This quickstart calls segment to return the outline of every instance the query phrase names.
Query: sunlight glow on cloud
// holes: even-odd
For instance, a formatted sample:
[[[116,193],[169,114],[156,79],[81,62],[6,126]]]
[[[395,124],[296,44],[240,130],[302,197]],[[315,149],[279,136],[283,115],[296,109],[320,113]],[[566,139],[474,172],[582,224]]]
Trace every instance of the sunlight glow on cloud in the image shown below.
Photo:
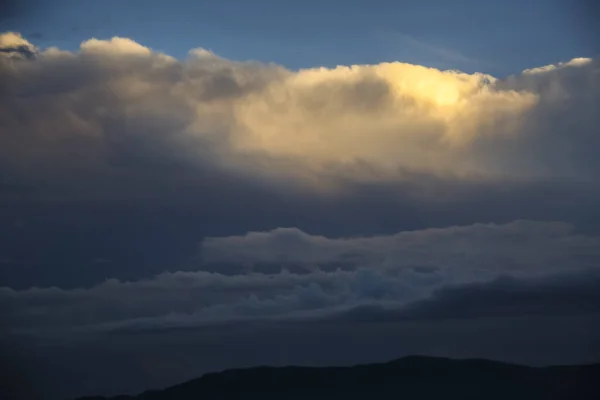
[[[82,43],[80,47],[83,52],[97,52],[127,55],[131,54],[142,55],[150,55],[151,51],[150,49],[141,45],[130,39],[126,38],[114,37],[113,39],[107,40],[90,39]]]
[[[545,179],[549,178],[594,179],[598,167],[589,151],[597,143],[598,117],[593,105],[600,91],[598,64],[591,59],[575,59],[566,63],[529,70],[518,76],[500,79],[481,73],[469,74],[395,62],[372,65],[339,66],[332,69],[320,67],[293,72],[276,65],[229,61],[203,49],[192,50],[188,59],[180,61],[125,38],[91,39],[82,43],[79,52],[71,53],[54,48],[43,50],[33,59],[0,59],[0,73],[6,83],[0,98],[3,111],[0,115],[0,153],[6,168],[34,179],[53,173],[46,168],[59,158],[63,169],[94,171],[95,175],[109,174],[116,154],[133,169],[140,158],[147,164],[167,159],[191,169],[208,165],[240,175],[288,186],[295,182],[321,189],[333,188],[341,182],[403,181],[416,173],[467,179]],[[17,33],[0,34],[0,43],[5,50],[14,45],[32,47]],[[586,144],[572,136],[565,138],[561,125],[578,127],[570,134],[588,138]],[[32,161],[23,169],[23,160]],[[18,138],[13,133],[26,132]]]
[[[575,58],[567,62],[562,62],[555,65],[551,65],[535,68],[527,69],[522,72],[525,74],[531,74],[542,73],[553,70],[573,66],[571,67],[583,66],[592,62],[593,60],[589,58]]]
[[[29,42],[22,37],[22,35],[16,32],[7,32],[0,35],[0,47],[3,48],[11,46],[18,46],[22,45],[31,46]]]

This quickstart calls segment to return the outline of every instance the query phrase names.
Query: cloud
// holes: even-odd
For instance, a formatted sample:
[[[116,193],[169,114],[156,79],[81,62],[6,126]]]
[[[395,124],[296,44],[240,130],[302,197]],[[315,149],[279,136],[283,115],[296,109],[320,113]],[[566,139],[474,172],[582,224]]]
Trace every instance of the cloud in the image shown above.
[[[309,269],[317,266],[374,265],[392,270],[404,268],[436,274],[449,270],[464,271],[471,270],[473,274],[496,274],[500,271],[509,271],[513,273],[544,273],[556,268],[562,269],[564,258],[572,262],[576,259],[578,267],[592,267],[600,257],[600,240],[595,237],[588,237],[575,234],[573,225],[561,222],[540,222],[519,220],[506,224],[478,224],[445,228],[436,228],[404,232],[386,236],[343,238],[331,238],[310,235],[294,228],[280,228],[267,232],[251,232],[247,235],[204,239],[201,248],[205,263],[225,263],[244,264],[250,267],[257,264],[298,265]]]
[[[78,188],[64,193],[122,196],[143,186],[145,180],[153,182],[156,188],[177,170],[181,180],[191,180],[198,171],[213,171],[230,176],[286,187],[301,185],[304,190],[341,188],[353,182],[404,182],[427,176],[476,180],[534,180],[554,178],[594,180],[599,167],[590,151],[597,143],[598,116],[594,111],[599,92],[597,60],[579,59],[500,80],[482,73],[468,74],[401,63],[389,63],[306,69],[294,72],[280,66],[227,60],[203,49],[194,49],[184,61],[152,50],[129,39],[116,37],[109,40],[91,39],[82,43],[77,53],[48,48],[17,62],[6,57],[0,58],[0,73],[4,82],[0,94],[1,145],[2,168],[13,177],[34,182],[50,182],[58,188]],[[17,33],[2,34],[3,54],[33,54],[33,47]],[[572,135],[563,134],[568,126]]]
[[[549,315],[559,316],[598,315],[600,311],[600,276],[596,270],[583,273],[564,272],[536,278],[531,277],[518,279],[511,276],[502,276],[491,281],[447,286],[438,289],[428,298],[416,301],[398,309],[388,309],[376,305],[360,306],[346,312],[340,313],[335,319],[354,321],[444,320],[459,319],[496,318]]]
[[[219,213],[220,235],[202,242],[202,272],[177,272],[178,265],[159,267],[170,271],[145,280],[110,280],[86,289],[34,288],[27,290],[1,289],[9,318],[17,329],[35,328],[114,327],[120,324],[205,323],[226,319],[280,317],[332,312],[366,303],[401,305],[427,297],[442,286],[489,281],[505,273],[519,278],[597,267],[599,239],[576,233],[568,223],[519,221],[508,224],[483,224],[365,237],[363,232],[396,229],[426,215],[439,224],[445,215],[471,214],[470,222],[490,213],[505,221],[539,212],[554,217],[557,202],[573,212],[584,198],[590,205],[598,194],[597,134],[598,60],[579,59],[501,79],[480,73],[468,74],[397,62],[290,71],[278,65],[231,61],[199,47],[181,61],[125,38],[86,40],[75,53],[54,48],[37,49],[17,33],[1,34],[0,80],[0,189],[3,202],[56,203],[66,208],[72,219],[84,200],[105,204],[128,199],[137,211],[142,200],[169,197],[195,205],[206,216]],[[304,219],[323,229],[327,225],[364,236],[336,238],[305,233]],[[95,251],[85,259],[117,257]],[[6,235],[6,248],[15,247],[13,235]],[[265,231],[230,236],[254,227]],[[89,224],[105,217],[89,217]]]
[[[409,35],[400,33],[388,32],[383,35],[386,36],[391,36],[396,39],[404,46],[418,50],[422,50],[426,52],[434,55],[443,60],[448,60],[464,64],[466,63],[471,64],[480,64],[480,62],[457,51],[437,46],[415,38]]]
[[[415,303],[405,311],[406,316],[454,318],[458,317],[471,318],[478,316],[535,315],[545,314],[552,315],[561,315],[596,314],[600,312],[600,276],[596,270],[590,273],[575,274],[571,272],[559,274],[535,280],[530,278],[521,280],[509,277],[497,279],[491,282],[460,286],[440,289],[432,298]]]
[[[0,35],[0,56],[11,58],[19,58],[32,59],[36,57],[37,50],[34,46],[22,37],[19,33],[13,32],[9,32]]]
[[[477,317],[493,317],[506,313],[517,315],[541,311],[549,314],[577,309],[584,313],[596,310],[581,304],[594,299],[589,294],[598,288],[599,238],[574,233],[568,223],[517,221],[506,225],[477,225],[405,232],[389,236],[335,239],[308,235],[296,229],[284,229],[235,237],[209,239],[204,244],[204,267],[211,263],[228,263],[240,267],[230,273],[204,271],[163,273],[151,279],[127,282],[113,279],[92,287],[68,290],[57,288],[33,288],[26,290],[0,289],[2,312],[13,333],[36,334],[101,331],[120,329],[160,328],[202,325],[236,321],[323,317],[366,306],[376,318],[380,309],[410,307],[400,317],[422,316],[432,318],[464,316]],[[249,271],[243,267],[255,268],[257,263],[274,263],[280,268],[270,271]],[[551,278],[561,273],[568,278]]]

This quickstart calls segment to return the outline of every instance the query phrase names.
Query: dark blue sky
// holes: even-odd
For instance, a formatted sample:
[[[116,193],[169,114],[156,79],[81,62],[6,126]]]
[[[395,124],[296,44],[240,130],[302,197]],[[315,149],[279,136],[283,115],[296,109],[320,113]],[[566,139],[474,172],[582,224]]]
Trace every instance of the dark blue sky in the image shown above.
[[[184,57],[189,49],[199,47],[211,49],[219,55],[236,60],[251,59],[282,64],[290,68],[371,63],[396,60],[447,69],[460,69],[467,72],[480,71],[500,76],[519,72],[523,69],[598,54],[598,41],[594,41],[590,15],[593,11],[592,2],[559,0],[499,1],[459,0],[413,0],[401,1],[373,0],[326,1],[224,0],[219,2],[180,0],[169,1],[141,0],[118,1],[59,0],[49,3],[31,3],[27,12],[3,22],[2,30],[17,30],[39,46],[56,46],[66,49],[76,49],[80,42],[91,37],[108,38],[117,35],[132,38],[140,43],[180,58]]]

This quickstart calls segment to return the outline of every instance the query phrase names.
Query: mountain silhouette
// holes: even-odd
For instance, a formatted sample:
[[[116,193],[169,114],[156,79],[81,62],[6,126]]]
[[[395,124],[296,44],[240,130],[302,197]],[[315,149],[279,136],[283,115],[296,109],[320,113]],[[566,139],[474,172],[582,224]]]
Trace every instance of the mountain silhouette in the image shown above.
[[[523,399],[600,399],[600,364],[574,366],[530,367],[480,359],[457,360],[444,358],[411,356],[385,363],[361,365],[346,367],[262,367],[229,370],[207,374],[201,377],[163,390],[149,391],[136,396],[97,397],[83,397],[78,400],[150,400],[245,399],[393,399],[504,399],[516,400]]]

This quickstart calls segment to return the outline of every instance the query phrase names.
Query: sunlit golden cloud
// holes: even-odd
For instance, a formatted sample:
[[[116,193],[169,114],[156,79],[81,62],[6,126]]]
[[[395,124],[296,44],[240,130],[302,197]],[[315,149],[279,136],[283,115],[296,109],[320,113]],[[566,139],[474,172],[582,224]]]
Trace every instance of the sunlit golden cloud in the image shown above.
[[[287,185],[296,182],[326,190],[339,181],[404,180],[408,172],[481,179],[545,178],[559,176],[584,179],[595,175],[596,166],[587,157],[587,146],[578,137],[591,137],[599,121],[592,109],[599,92],[598,64],[593,60],[580,58],[546,67],[529,69],[518,75],[500,80],[484,73],[466,74],[398,62],[325,68],[321,67],[292,71],[280,66],[228,60],[201,48],[192,50],[183,61],[152,50],[126,38],[91,39],[82,43],[78,53],[51,48],[39,51],[17,33],[0,34],[2,53],[11,55],[0,60],[0,73],[5,84],[2,97],[0,138],[6,166],[27,174],[49,174],[47,166],[58,159],[67,170],[71,162],[77,171],[100,169],[115,152],[133,160],[142,156],[149,162],[167,157],[189,166],[206,163],[239,174]],[[568,139],[557,127],[556,117],[561,124],[578,126]],[[33,58],[20,56],[19,46],[37,55]],[[569,152],[553,143],[570,143]]]

